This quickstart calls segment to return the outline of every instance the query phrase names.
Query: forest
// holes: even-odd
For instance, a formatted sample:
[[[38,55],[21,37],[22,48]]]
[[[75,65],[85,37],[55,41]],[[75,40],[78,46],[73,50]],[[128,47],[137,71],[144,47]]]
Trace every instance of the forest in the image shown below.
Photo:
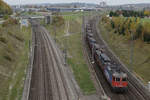
[[[102,22],[107,23],[106,26],[107,24],[107,29],[110,30],[114,30],[114,33],[118,33],[118,34],[126,36],[127,39],[133,39],[135,40],[140,39],[144,42],[150,43],[150,21],[144,21],[143,23],[142,19],[143,21],[143,18],[137,17],[105,17],[105,15],[102,19]]]
[[[115,11],[110,11],[109,15],[110,17],[115,16],[116,17],[120,16],[129,17],[141,17],[139,18],[149,17],[150,15],[150,11],[148,10],[140,11],[126,10],[119,10]]]

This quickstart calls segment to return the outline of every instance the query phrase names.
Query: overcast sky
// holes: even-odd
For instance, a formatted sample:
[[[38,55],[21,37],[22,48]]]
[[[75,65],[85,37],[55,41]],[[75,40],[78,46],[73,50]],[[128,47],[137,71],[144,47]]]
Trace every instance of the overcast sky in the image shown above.
[[[9,4],[13,5],[18,4],[19,4],[20,1],[21,1],[21,4],[30,4],[45,3],[63,3],[78,2],[93,3],[95,3],[99,4],[99,2],[104,1],[106,1],[108,5],[115,5],[126,4],[141,3],[150,3],[150,0],[148,0],[3,0]]]

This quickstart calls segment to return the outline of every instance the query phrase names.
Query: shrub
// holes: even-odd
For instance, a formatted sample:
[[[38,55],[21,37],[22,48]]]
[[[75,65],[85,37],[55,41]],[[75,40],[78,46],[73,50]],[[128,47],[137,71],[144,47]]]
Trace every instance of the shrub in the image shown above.
[[[4,55],[3,57],[7,60],[10,61],[14,60],[8,55]]]
[[[144,41],[150,43],[150,34],[144,34]]]
[[[4,27],[11,25],[13,25],[18,24],[18,20],[11,18],[7,19],[2,25]]]
[[[13,34],[12,32],[8,31],[8,34],[13,37],[19,41],[23,42],[24,40],[24,39],[21,35],[17,34]]]
[[[4,20],[7,20],[9,17],[9,15],[5,15],[3,16]]]
[[[8,42],[6,38],[4,37],[0,37],[0,41],[4,43],[7,43]]]

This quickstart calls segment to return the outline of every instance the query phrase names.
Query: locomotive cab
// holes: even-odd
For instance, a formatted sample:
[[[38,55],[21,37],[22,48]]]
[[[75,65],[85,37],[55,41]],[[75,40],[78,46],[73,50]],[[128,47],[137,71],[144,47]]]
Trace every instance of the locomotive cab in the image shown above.
[[[112,76],[112,86],[114,91],[118,92],[122,92],[127,91],[128,82],[127,81],[127,75],[124,73],[122,72],[118,73],[120,72],[115,72]]]
[[[116,92],[126,92],[127,90],[128,85],[127,78],[127,74],[121,71],[119,67],[115,65],[110,63],[110,64],[107,65],[104,70],[104,75],[105,73],[106,78],[110,84],[112,88],[113,91]]]

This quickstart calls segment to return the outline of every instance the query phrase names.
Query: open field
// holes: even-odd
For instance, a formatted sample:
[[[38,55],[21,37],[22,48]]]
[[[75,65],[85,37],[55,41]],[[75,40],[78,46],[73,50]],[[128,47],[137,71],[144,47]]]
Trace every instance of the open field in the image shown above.
[[[20,100],[21,98],[23,88],[23,84],[25,76],[25,70],[28,64],[28,60],[29,42],[31,30],[30,28],[25,28],[25,27],[21,30],[19,25],[13,25],[12,27],[8,26],[4,27],[0,26],[0,82],[1,80],[0,85],[1,89],[0,90],[0,100]]]
[[[80,14],[78,14],[74,16],[64,16],[64,17],[66,24],[61,27],[62,28],[57,29],[56,40],[60,47],[64,52],[65,48],[67,49],[67,62],[72,69],[76,79],[80,87],[84,94],[88,94],[95,93],[96,90],[95,89],[92,81],[90,77],[90,74],[83,55],[82,49],[81,32],[82,18]],[[49,25],[45,27],[50,31],[52,36],[55,36],[54,33],[53,27],[50,25]],[[67,31],[68,31],[68,35],[66,36]]]
[[[117,32],[115,35],[113,30],[111,31],[107,31],[107,30],[104,23],[100,23],[99,27],[102,35],[104,39],[108,44],[110,47],[116,54],[126,66],[136,74],[138,78],[140,78],[146,85],[149,80],[150,82],[150,66],[149,68],[150,64],[150,44],[147,44],[143,42],[140,40],[138,40],[134,41],[133,54],[133,62],[132,66],[130,63],[131,51],[131,41],[127,40],[125,36],[117,34]],[[147,21],[146,18],[145,20]]]

